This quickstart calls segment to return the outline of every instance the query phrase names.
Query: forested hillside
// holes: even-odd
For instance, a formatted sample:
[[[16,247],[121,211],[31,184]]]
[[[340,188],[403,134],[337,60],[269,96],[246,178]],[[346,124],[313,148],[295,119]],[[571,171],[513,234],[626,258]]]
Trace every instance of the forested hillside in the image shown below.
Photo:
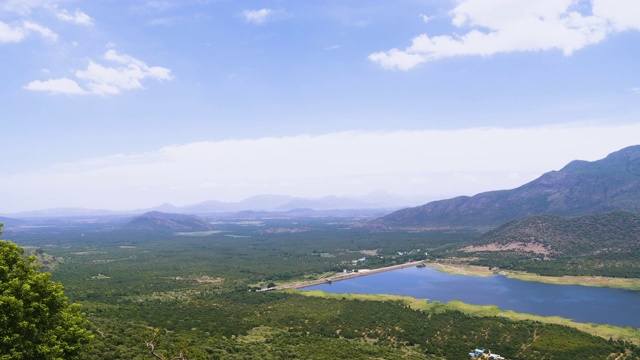
[[[152,212],[148,212],[134,218],[125,225],[125,229],[138,230],[173,231],[200,231],[213,229],[213,226],[209,222],[202,218],[194,215],[190,215],[167,213],[154,211]]]

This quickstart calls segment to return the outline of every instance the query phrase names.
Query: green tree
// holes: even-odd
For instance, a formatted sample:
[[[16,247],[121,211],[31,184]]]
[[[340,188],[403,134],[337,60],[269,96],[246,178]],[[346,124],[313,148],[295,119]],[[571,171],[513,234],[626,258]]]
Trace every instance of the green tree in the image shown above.
[[[34,256],[24,256],[24,249],[9,241],[0,240],[0,360],[35,359],[77,359],[82,345],[89,342],[92,336],[87,329],[87,323],[77,304],[69,304],[67,297],[63,293],[63,286],[51,280],[51,274],[38,272]],[[0,222],[0,235],[2,232],[2,225]]]

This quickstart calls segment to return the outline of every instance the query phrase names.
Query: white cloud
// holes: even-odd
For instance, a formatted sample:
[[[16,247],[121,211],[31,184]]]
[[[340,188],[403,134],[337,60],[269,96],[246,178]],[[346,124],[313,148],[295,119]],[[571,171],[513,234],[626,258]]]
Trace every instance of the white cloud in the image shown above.
[[[428,23],[431,19],[430,17],[424,14],[421,14],[419,15],[420,17],[424,23]]]
[[[0,20],[0,43],[19,42],[23,40],[27,34],[25,30],[20,27],[12,27],[5,23]]]
[[[113,48],[104,53],[104,59],[116,65],[105,66],[90,59],[86,69],[73,71],[77,80],[62,78],[43,81],[34,81],[25,86],[26,90],[45,91],[56,94],[80,94],[113,95],[118,94],[125,90],[143,89],[142,80],[153,79],[160,81],[173,79],[170,69],[157,66],[149,66],[144,62],[131,56],[118,54]]]
[[[75,81],[67,78],[61,78],[59,79],[52,79],[44,81],[38,81],[40,80],[33,81],[23,87],[23,88],[27,90],[38,91],[44,91],[55,94],[84,94],[87,92],[81,88]]]
[[[41,25],[31,22],[25,21],[20,25],[13,27],[1,21],[0,22],[0,43],[20,42],[27,38],[30,34],[35,33],[47,40],[52,41],[57,41],[58,35],[51,30]]]
[[[397,48],[371,54],[368,59],[387,69],[409,70],[422,63],[448,57],[463,56],[488,56],[500,53],[534,51],[560,50],[567,56],[587,46],[603,41],[610,34],[631,29],[640,30],[640,2],[633,0],[592,0],[592,14],[583,14],[574,10],[579,0],[503,0],[487,2],[486,0],[461,0],[451,12],[452,24],[461,29],[468,29],[464,34],[430,36],[426,33],[413,38],[410,46],[403,50]]]
[[[78,9],[75,10],[75,12],[71,13],[68,11],[63,9],[56,12],[55,14],[58,19],[62,21],[69,22],[73,23],[77,25],[89,26],[93,25],[93,20],[90,16],[83,12]]]
[[[0,173],[0,186],[4,191],[2,212],[10,211],[10,207],[44,208],[62,206],[77,206],[126,209],[154,206],[163,202],[171,202],[179,205],[213,199],[232,201],[257,194],[274,193],[302,196],[357,195],[383,189],[393,193],[440,198],[519,186],[546,172],[559,169],[574,159],[597,160],[612,152],[637,143],[640,124],[616,126],[566,126],[512,129],[481,129],[378,132],[344,132],[313,136],[309,135],[201,142],[167,147],[141,154],[118,155],[66,164],[38,173],[13,175]]]
[[[256,24],[262,24],[272,19],[278,13],[271,9],[264,8],[257,10],[243,10],[243,14],[245,21]]]
[[[608,20],[613,27],[618,31],[632,30],[640,30],[640,2],[633,0],[593,0],[593,12],[595,16]]]

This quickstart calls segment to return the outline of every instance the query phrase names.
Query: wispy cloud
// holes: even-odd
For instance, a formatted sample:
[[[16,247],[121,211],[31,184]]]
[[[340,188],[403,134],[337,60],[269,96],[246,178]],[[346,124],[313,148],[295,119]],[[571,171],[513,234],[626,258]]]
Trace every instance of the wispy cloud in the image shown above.
[[[77,25],[89,26],[93,25],[93,20],[90,16],[83,12],[77,9],[72,13],[67,10],[59,10],[55,12],[57,18],[62,21],[73,23]]]
[[[105,95],[114,95],[126,90],[143,89],[142,80],[151,79],[160,81],[173,79],[170,69],[157,66],[149,66],[144,62],[128,55],[122,55],[111,49],[104,54],[104,59],[111,65],[103,65],[90,59],[86,69],[73,71],[76,79],[71,79],[67,77],[42,81],[36,79],[23,87],[27,90],[43,91],[55,94],[82,94]]]
[[[23,21],[21,25],[11,26],[1,21],[0,22],[0,43],[14,43],[23,41],[30,35],[34,33],[49,41],[58,41],[58,35],[54,32],[46,27],[29,21]]]
[[[451,12],[452,24],[461,29],[470,29],[462,35],[444,35],[432,36],[425,34],[414,37],[410,46],[402,50],[396,48],[371,54],[368,59],[387,69],[408,70],[426,62],[449,57],[464,56],[488,56],[500,53],[534,51],[560,50],[567,56],[585,47],[602,41],[610,34],[622,31],[640,29],[640,2],[624,0],[591,0],[591,11],[584,14],[575,10],[576,0],[505,0],[498,2],[488,2],[484,0],[461,0]]]
[[[250,10],[248,9],[243,11],[243,16],[246,22],[252,23],[260,25],[277,18],[281,15],[281,11],[277,11],[272,9],[263,8],[256,10]]]
[[[47,7],[51,6],[52,2],[48,0],[5,0],[0,3],[0,10],[13,13],[19,14],[25,16],[31,13],[33,9]]]
[[[32,22],[25,21],[23,24],[23,28],[28,32],[33,32],[38,34],[42,37],[48,40],[53,41],[58,41],[58,35],[54,32],[46,27]]]
[[[332,194],[363,194],[382,189],[403,195],[424,195],[433,198],[452,196],[518,186],[548,171],[557,170],[574,159],[597,160],[616,150],[637,143],[640,124],[615,126],[566,126],[510,129],[481,129],[378,132],[344,132],[313,136],[307,135],[199,142],[163,148],[145,153],[111,156],[62,165],[42,172],[12,176],[0,174],[0,188],[5,189],[2,207],[42,208],[56,206],[80,206],[118,208],[153,206],[166,201],[178,204],[193,203],[210,199],[235,200],[261,193],[275,193],[303,196],[322,196]],[[593,143],[594,137],[602,140]]]
[[[93,19],[85,13],[77,9],[73,12],[63,9],[59,9],[57,4],[50,1],[38,0],[7,0],[0,3],[0,11],[10,13],[17,14],[19,19],[15,23],[11,24],[0,21],[0,44],[5,43],[15,43],[23,41],[32,34],[36,34],[45,39],[51,41],[57,41],[59,37],[54,31],[47,27],[30,19],[30,14],[36,9],[44,9],[48,12],[53,14],[58,20],[86,26],[93,24]]]

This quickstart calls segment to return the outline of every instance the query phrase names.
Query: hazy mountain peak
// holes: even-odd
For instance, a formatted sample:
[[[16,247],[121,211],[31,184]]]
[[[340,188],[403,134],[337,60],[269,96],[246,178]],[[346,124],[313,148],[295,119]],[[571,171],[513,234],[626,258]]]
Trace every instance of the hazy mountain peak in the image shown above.
[[[190,215],[170,213],[166,213],[157,211],[150,211],[134,218],[130,222],[125,225],[125,228],[137,230],[168,231],[198,231],[211,230],[214,226],[204,219],[194,215]]]

